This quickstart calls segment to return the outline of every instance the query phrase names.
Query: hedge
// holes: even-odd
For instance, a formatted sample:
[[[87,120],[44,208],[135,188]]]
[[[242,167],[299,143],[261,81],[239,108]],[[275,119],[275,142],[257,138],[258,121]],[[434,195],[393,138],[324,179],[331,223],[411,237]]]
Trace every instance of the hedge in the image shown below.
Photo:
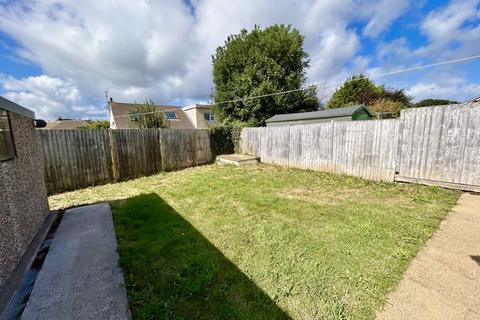
[[[232,125],[220,125],[209,128],[210,138],[210,145],[213,158],[222,154],[240,153],[240,135],[243,128],[242,126]]]

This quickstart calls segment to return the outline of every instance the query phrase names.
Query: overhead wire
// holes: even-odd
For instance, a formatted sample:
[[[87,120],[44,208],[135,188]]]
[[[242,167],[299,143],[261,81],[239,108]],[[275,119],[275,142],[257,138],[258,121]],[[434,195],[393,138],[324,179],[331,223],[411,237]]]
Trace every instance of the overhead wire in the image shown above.
[[[412,67],[386,72],[375,74],[367,75],[369,78],[374,79],[386,76],[393,75],[435,67],[445,65],[480,59],[480,54],[460,58],[443,61]],[[282,91],[266,94],[235,99],[223,101],[215,103],[209,103],[208,106],[219,105],[246,101],[256,99],[297,92],[309,90],[313,87],[317,87],[323,85],[326,87],[336,86],[344,83],[350,81],[355,81],[356,79],[347,80],[330,83],[323,84],[316,82],[302,88]],[[153,111],[151,112],[137,113],[134,115],[140,115],[156,113],[162,112],[175,111],[180,108],[174,108],[176,109]],[[128,115],[116,116],[118,117],[131,117]]]

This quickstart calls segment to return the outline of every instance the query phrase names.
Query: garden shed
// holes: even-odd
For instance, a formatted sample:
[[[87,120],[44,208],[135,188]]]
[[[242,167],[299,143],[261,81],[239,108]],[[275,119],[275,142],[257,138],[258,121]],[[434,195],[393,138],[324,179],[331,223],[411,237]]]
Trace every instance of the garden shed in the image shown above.
[[[266,120],[267,127],[276,126],[294,125],[303,124],[336,121],[368,120],[373,118],[372,114],[365,105],[356,105],[356,106],[332,109],[310,112],[298,113],[284,114],[276,115]]]

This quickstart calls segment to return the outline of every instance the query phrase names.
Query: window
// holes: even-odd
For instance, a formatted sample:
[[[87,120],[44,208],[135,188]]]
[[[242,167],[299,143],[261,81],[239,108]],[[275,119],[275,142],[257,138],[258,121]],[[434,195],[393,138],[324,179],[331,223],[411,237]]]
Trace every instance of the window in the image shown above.
[[[0,109],[0,161],[4,161],[13,158],[15,155],[15,150],[10,126],[9,115],[7,111]]]
[[[165,114],[165,118],[169,120],[176,119],[178,119],[177,113],[174,111],[165,111],[164,114]]]
[[[209,122],[213,122],[215,121],[215,117],[214,113],[210,112],[206,112],[205,111],[204,116],[205,121]]]

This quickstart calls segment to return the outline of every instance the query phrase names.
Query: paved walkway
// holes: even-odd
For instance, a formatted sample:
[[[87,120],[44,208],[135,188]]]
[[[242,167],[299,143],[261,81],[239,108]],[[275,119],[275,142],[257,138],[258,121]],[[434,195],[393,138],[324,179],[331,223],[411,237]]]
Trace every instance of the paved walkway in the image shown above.
[[[403,279],[396,290],[389,295],[389,300],[383,311],[379,313],[377,318],[382,320],[391,319],[458,319],[462,320],[480,319],[480,195],[463,194],[451,213],[441,224],[439,229],[413,261],[407,270]]]
[[[129,311],[123,276],[118,261],[117,247],[111,211],[108,203],[81,207],[67,210],[56,232],[51,246],[21,319],[47,319],[51,320],[62,319],[128,319]]]

